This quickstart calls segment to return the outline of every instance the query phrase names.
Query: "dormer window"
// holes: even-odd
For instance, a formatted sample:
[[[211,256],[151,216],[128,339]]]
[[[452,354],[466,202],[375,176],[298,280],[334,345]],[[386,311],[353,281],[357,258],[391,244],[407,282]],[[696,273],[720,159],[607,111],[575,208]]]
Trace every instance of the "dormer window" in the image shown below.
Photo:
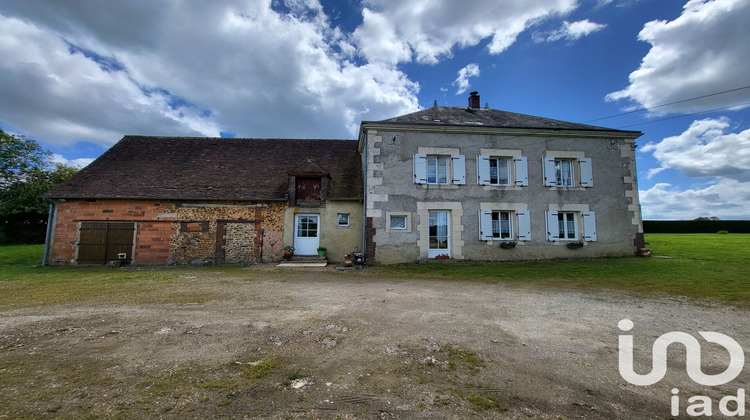
[[[289,202],[291,206],[312,207],[318,207],[324,205],[326,198],[329,178],[329,174],[316,163],[312,157],[308,157],[302,164],[289,173],[290,177],[289,182]]]

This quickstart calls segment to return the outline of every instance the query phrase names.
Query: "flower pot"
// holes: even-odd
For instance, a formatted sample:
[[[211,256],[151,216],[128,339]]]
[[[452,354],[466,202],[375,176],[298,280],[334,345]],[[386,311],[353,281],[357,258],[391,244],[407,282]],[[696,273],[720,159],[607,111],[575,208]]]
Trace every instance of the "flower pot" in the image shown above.
[[[353,265],[353,261],[350,259],[345,259],[343,263],[344,266],[347,267],[352,267]]]
[[[584,247],[582,242],[569,242],[566,246],[571,249],[576,249]]]
[[[319,258],[326,258],[326,255],[327,251],[317,251]]]

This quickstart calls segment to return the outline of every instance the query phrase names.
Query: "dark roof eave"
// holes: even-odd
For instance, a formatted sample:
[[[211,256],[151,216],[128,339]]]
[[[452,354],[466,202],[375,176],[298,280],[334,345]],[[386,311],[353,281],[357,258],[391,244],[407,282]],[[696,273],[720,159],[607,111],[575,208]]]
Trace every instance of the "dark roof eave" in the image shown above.
[[[288,201],[288,198],[263,198],[259,197],[255,198],[225,197],[181,197],[159,196],[114,196],[92,195],[72,195],[60,196],[42,195],[43,198],[56,200],[63,199],[110,199],[133,200],[159,200],[182,201]]]
[[[602,128],[575,128],[553,127],[531,127],[509,126],[487,125],[457,124],[440,123],[440,124],[405,122],[364,121],[361,121],[361,128],[368,124],[377,125],[390,125],[403,126],[426,127],[456,127],[474,129],[481,129],[485,128],[502,130],[503,129],[513,130],[532,131],[540,130],[554,132],[560,131],[573,132],[586,132],[607,133],[628,134],[640,136],[644,133],[640,131],[621,130]]]

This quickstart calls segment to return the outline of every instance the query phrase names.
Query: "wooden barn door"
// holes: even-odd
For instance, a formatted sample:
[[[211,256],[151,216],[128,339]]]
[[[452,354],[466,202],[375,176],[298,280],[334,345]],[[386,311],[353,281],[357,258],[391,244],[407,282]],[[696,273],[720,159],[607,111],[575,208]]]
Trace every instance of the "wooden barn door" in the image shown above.
[[[114,260],[118,260],[118,254],[124,253],[127,257],[121,261],[129,263],[132,262],[133,243],[135,227],[135,224],[131,222],[81,222],[79,237],[79,242],[77,264],[104,264],[108,261]]]

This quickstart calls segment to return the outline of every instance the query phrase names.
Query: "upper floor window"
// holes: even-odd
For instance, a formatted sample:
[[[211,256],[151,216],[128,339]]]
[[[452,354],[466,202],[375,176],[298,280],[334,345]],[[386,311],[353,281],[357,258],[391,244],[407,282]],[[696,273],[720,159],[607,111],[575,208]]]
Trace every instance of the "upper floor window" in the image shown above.
[[[509,185],[510,181],[510,170],[509,159],[505,158],[489,158],[490,180],[490,184],[495,185]]]
[[[461,155],[453,155],[449,156],[437,155],[431,155],[418,153],[414,155],[414,183],[421,184],[448,185],[450,184],[459,185],[465,184],[466,177],[465,160],[465,156]]]
[[[592,162],[591,158],[574,158],[552,157],[548,156],[543,158],[544,182],[545,186],[568,187],[593,187],[593,179]]]
[[[485,155],[479,155],[477,158],[477,180],[479,185],[512,186],[510,185],[523,186],[528,185],[528,178],[527,159],[525,156],[505,157]]]
[[[555,171],[555,182],[557,186],[570,187],[574,187],[573,164],[573,160],[565,159],[554,159]]]
[[[427,156],[427,184],[448,184],[450,169],[450,157],[438,156]]]
[[[339,227],[345,227],[349,226],[349,223],[350,217],[349,213],[338,213],[337,216],[337,223]]]

